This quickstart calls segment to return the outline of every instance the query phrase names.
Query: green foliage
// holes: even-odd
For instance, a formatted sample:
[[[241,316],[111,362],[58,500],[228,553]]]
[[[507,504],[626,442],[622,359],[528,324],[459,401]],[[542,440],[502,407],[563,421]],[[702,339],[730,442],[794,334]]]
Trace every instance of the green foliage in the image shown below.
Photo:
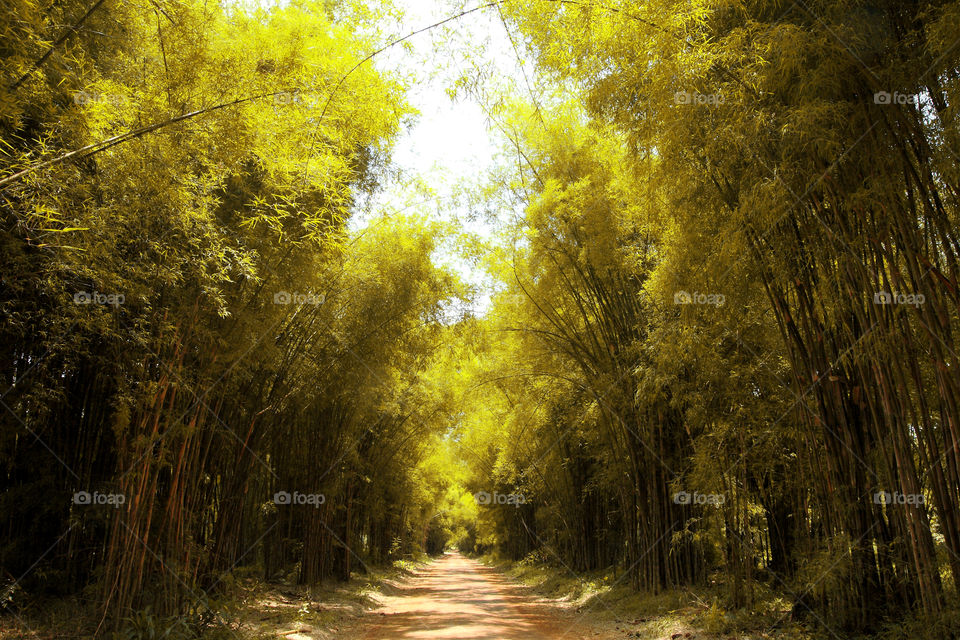
[[[154,614],[148,607],[125,619],[122,630],[113,634],[113,640],[187,640],[197,637],[184,618],[178,616],[166,617],[160,617]]]

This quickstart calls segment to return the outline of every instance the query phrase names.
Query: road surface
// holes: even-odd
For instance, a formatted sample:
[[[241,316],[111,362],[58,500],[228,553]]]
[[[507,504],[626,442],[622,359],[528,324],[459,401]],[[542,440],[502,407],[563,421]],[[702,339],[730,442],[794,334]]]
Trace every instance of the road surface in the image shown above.
[[[358,635],[355,630],[352,637],[367,640],[398,639],[520,640],[579,640],[589,637],[579,625],[575,614],[563,614],[555,607],[537,598],[495,570],[457,553],[448,553],[399,584],[394,594],[383,597],[383,606],[371,614]]]

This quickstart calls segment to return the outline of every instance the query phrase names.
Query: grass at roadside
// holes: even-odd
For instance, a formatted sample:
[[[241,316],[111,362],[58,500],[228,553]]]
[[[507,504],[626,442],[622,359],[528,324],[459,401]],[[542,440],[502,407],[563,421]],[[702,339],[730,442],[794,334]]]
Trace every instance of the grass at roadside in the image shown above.
[[[252,577],[247,573],[239,572],[224,579],[217,598],[203,604],[195,615],[179,617],[160,617],[147,610],[141,611],[125,620],[120,632],[105,637],[115,640],[321,640],[334,637],[342,626],[352,623],[377,604],[377,597],[382,593],[389,593],[395,582],[428,562],[428,556],[415,559],[395,561],[392,566],[371,568],[369,573],[354,573],[348,582],[329,581],[312,587],[301,586],[288,582],[266,582]],[[0,615],[0,640],[88,640],[98,621],[94,612],[86,610],[77,599],[44,601],[14,614]]]
[[[529,557],[518,562],[510,562],[490,555],[480,558],[483,563],[497,568],[519,582],[530,587],[538,594],[556,601],[606,632],[621,632],[623,638],[668,639],[719,639],[754,640],[767,639],[788,640],[816,640],[832,636],[819,634],[791,620],[789,602],[773,593],[757,588],[754,606],[749,610],[727,608],[719,585],[695,590],[670,590],[655,594],[635,592],[613,570],[576,575],[568,569],[535,557]]]
[[[349,625],[378,605],[377,597],[382,593],[389,593],[395,581],[410,574],[427,561],[425,557],[421,559],[396,561],[392,566],[375,568],[364,574],[356,574],[347,582],[329,582],[313,587],[294,587],[259,583],[252,585],[246,597],[238,600],[243,603],[235,618],[245,638],[264,640],[281,637],[290,640],[320,640],[335,637],[344,625]],[[221,640],[217,637],[209,640]]]
[[[670,590],[657,594],[635,592],[611,570],[576,575],[568,569],[543,557],[531,556],[516,563],[492,556],[483,556],[481,561],[502,571],[517,581],[530,587],[537,593],[567,607],[606,632],[614,631],[616,637],[656,640],[839,640],[854,640],[853,636],[817,625],[816,621],[800,624],[792,619],[790,600],[761,582],[754,582],[753,605],[748,608],[732,608],[728,602],[729,585],[723,584],[723,576],[716,576],[709,586],[684,590]],[[870,640],[941,640],[960,627],[960,605],[948,603],[940,616],[926,616],[916,613],[897,622],[881,625]]]

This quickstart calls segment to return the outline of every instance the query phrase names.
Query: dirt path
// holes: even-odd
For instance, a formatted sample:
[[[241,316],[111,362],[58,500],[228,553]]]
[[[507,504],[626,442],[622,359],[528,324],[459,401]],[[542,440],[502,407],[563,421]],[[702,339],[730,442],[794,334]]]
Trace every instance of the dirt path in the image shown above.
[[[575,614],[565,614],[547,602],[538,599],[497,571],[456,553],[448,553],[399,585],[395,594],[383,597],[383,606],[368,617],[368,623],[353,631],[351,637],[365,640],[429,638],[434,639],[483,640],[576,640],[599,637],[580,628]]]

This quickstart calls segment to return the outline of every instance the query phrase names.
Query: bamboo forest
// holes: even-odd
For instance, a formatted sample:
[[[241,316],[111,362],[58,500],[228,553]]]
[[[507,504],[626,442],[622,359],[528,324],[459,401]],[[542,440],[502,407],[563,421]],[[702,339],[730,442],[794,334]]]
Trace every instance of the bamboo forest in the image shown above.
[[[948,640],[960,633],[960,0],[3,0],[0,15],[0,639],[190,640],[349,639]]]

